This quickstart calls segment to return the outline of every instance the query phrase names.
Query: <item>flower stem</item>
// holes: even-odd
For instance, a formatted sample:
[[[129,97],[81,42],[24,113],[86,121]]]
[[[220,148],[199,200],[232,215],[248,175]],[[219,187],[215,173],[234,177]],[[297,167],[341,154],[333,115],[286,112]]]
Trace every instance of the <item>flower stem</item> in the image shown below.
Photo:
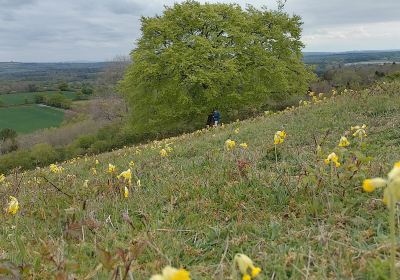
[[[395,202],[392,195],[390,195],[389,198],[389,213],[390,233],[391,246],[390,255],[390,278],[391,280],[395,280],[396,278],[396,260],[395,262],[397,245],[396,243],[395,228]]]
[[[277,150],[277,145],[274,145],[275,150],[275,154],[276,166],[278,165],[278,161]]]

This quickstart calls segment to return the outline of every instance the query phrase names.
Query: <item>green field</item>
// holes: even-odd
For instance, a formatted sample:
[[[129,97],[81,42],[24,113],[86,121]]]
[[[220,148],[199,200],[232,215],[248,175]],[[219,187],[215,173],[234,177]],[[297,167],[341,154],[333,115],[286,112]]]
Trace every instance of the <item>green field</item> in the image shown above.
[[[19,133],[29,133],[35,131],[39,129],[51,127],[56,127],[60,125],[63,121],[64,117],[64,113],[62,110],[46,107],[42,107],[38,105],[28,105],[24,106],[10,107],[4,108],[0,108],[0,130],[4,128],[11,128],[15,130]]]
[[[47,91],[45,92],[26,92],[22,93],[2,94],[0,96],[0,101],[1,101],[7,106],[13,106],[26,104],[30,104],[34,103],[34,96],[37,94],[41,94],[50,95],[56,93],[61,93],[58,91]],[[72,100],[76,98],[76,92],[66,91],[68,92],[62,92],[66,97]]]
[[[363,192],[361,185],[365,178],[386,177],[395,162],[400,160],[400,132],[397,128],[400,121],[400,84],[383,85],[357,93],[345,93],[334,98],[278,114],[265,116],[135,147],[131,147],[92,157],[85,157],[62,164],[63,172],[54,174],[47,168],[9,177],[0,187],[0,195],[5,203],[10,195],[17,197],[21,209],[15,216],[0,210],[0,247],[9,262],[2,265],[14,269],[16,274],[20,267],[26,275],[20,279],[147,279],[167,265],[188,268],[193,279],[243,279],[231,276],[232,260],[237,253],[246,253],[263,270],[260,279],[389,279],[389,258],[391,245],[389,237],[388,209],[382,201],[383,190],[379,189],[372,193]],[[132,185],[116,177],[120,172],[128,169],[130,160],[134,161]],[[274,149],[273,139],[276,131],[284,128],[288,135],[283,143]],[[362,139],[354,137],[351,126],[366,124],[367,136]],[[326,164],[325,160],[332,151],[338,155],[340,166]],[[338,147],[339,140],[345,134],[351,143],[347,148]],[[224,146],[227,139],[236,140],[236,147],[229,150]],[[160,157],[160,149],[173,147],[166,157]],[[109,162],[118,168],[113,175],[107,172]],[[131,193],[126,199],[122,194],[126,186]],[[238,146],[243,142],[248,143],[248,150]]]

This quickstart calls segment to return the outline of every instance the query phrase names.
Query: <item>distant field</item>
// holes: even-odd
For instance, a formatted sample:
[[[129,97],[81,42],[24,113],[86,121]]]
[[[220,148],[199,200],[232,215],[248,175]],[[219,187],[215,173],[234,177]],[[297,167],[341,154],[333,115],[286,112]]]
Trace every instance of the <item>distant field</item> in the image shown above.
[[[34,96],[37,94],[43,94],[48,95],[52,94],[59,93],[59,91],[48,91],[46,92],[27,92],[21,93],[5,94],[1,94],[0,97],[0,101],[1,101],[6,105],[10,106],[11,105],[17,105],[30,104],[34,103]],[[72,100],[76,97],[76,92],[71,92],[67,91],[69,92],[62,92],[66,97]]]
[[[4,108],[0,108],[0,130],[6,128],[10,128],[15,129],[19,133],[29,133],[35,131],[39,129],[51,127],[55,127],[59,126],[62,122],[64,118],[64,112],[53,108],[43,107],[36,105],[26,105],[28,106],[23,106]]]

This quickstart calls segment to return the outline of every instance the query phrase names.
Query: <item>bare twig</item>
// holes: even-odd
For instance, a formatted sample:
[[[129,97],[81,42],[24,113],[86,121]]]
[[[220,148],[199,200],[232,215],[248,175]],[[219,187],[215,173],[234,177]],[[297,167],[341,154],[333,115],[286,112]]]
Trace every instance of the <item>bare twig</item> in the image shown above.
[[[156,231],[167,232],[194,232],[194,230],[182,229],[169,229],[159,228],[161,229],[156,229]]]
[[[307,272],[306,276],[306,280],[308,279],[309,275],[310,268],[311,258],[311,249],[309,249],[308,260],[307,264],[307,268],[306,272]]]
[[[72,199],[74,198],[73,196],[65,192],[58,187],[44,176],[40,176],[44,179],[45,179],[46,183],[47,182],[54,188],[59,192]]]
[[[224,252],[221,258],[219,265],[218,265],[216,270],[213,275],[213,279],[214,278],[222,267],[223,266],[223,262],[226,257],[227,251],[228,251],[229,243],[229,236],[227,236],[225,244],[225,247]]]

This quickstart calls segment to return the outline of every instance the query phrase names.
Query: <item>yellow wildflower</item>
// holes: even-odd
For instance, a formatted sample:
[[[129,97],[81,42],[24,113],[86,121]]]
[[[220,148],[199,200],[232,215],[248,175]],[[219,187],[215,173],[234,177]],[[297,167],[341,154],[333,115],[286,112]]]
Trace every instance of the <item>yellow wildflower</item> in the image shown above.
[[[287,135],[285,131],[277,131],[274,136],[274,145],[282,144],[284,141]]]
[[[127,187],[125,185],[124,192],[124,197],[127,198],[128,198],[129,194],[129,191]]]
[[[163,157],[167,157],[168,156],[168,152],[164,149],[161,149],[160,152],[160,156]]]
[[[137,180],[137,187],[141,187],[141,180],[139,180],[141,179]]]
[[[88,184],[89,180],[85,180],[83,186],[85,188],[89,187],[88,186]]]
[[[4,182],[5,180],[5,175],[4,174],[0,174],[0,183]]]
[[[131,168],[133,168],[135,165],[134,161],[130,161],[129,166]]]
[[[119,180],[121,177],[124,178],[124,180],[130,184],[131,184],[132,174],[131,169],[129,169],[123,172],[119,175],[117,177]]]
[[[233,150],[235,147],[236,146],[236,142],[230,139],[229,139],[225,141],[225,146],[227,150]]]
[[[173,148],[169,146],[166,146],[165,150],[166,149],[168,153],[171,153],[173,150]]]
[[[92,175],[97,175],[97,171],[96,168],[92,167],[94,168],[91,168]]]
[[[338,156],[333,152],[334,153],[329,154],[327,158],[324,161],[324,163],[328,165],[328,164],[332,163],[331,162],[335,164],[336,167],[338,167],[342,164],[340,164]]]
[[[235,134],[239,134],[240,130],[239,128],[236,128],[234,131]]]
[[[381,188],[386,187],[384,191],[383,202],[390,207],[391,200],[394,204],[400,201],[400,162],[397,162],[389,173],[386,180],[382,178],[366,179],[363,183],[363,187],[364,191],[368,192],[372,192],[377,188]]]
[[[96,158],[95,164],[98,165],[99,164],[99,160],[97,159]]]
[[[244,149],[247,149],[248,148],[248,144],[246,143],[241,143],[239,146]]]
[[[114,164],[109,163],[108,168],[108,173],[112,174],[113,173],[116,171],[116,166],[112,165]]]
[[[351,131],[356,131],[353,134],[354,137],[358,137],[358,138],[362,139],[362,138],[367,136],[366,131],[367,127],[364,123],[362,126],[358,126],[358,125],[354,127],[351,127]]]
[[[187,270],[183,269],[177,269],[170,266],[168,266],[163,269],[162,274],[158,274],[151,277],[150,280],[191,280],[190,275],[190,274]]]
[[[63,172],[63,168],[62,166],[58,166],[55,164],[51,164],[49,167],[51,172],[54,173],[61,173]]]
[[[385,180],[381,178],[376,178],[372,179],[368,179],[364,180],[362,187],[365,192],[372,192],[378,187],[380,188],[386,186],[386,180]]]
[[[346,147],[350,145],[350,143],[346,137],[344,136],[343,135],[340,139],[338,146],[341,147]]]
[[[234,258],[234,263],[239,269],[242,275],[242,280],[250,280],[253,278],[257,277],[261,272],[261,268],[254,266],[253,261],[247,256],[243,254],[236,254]]]
[[[12,196],[9,196],[10,200],[8,204],[7,211],[7,213],[14,215],[16,214],[19,209],[19,204],[17,198],[16,198]]]

